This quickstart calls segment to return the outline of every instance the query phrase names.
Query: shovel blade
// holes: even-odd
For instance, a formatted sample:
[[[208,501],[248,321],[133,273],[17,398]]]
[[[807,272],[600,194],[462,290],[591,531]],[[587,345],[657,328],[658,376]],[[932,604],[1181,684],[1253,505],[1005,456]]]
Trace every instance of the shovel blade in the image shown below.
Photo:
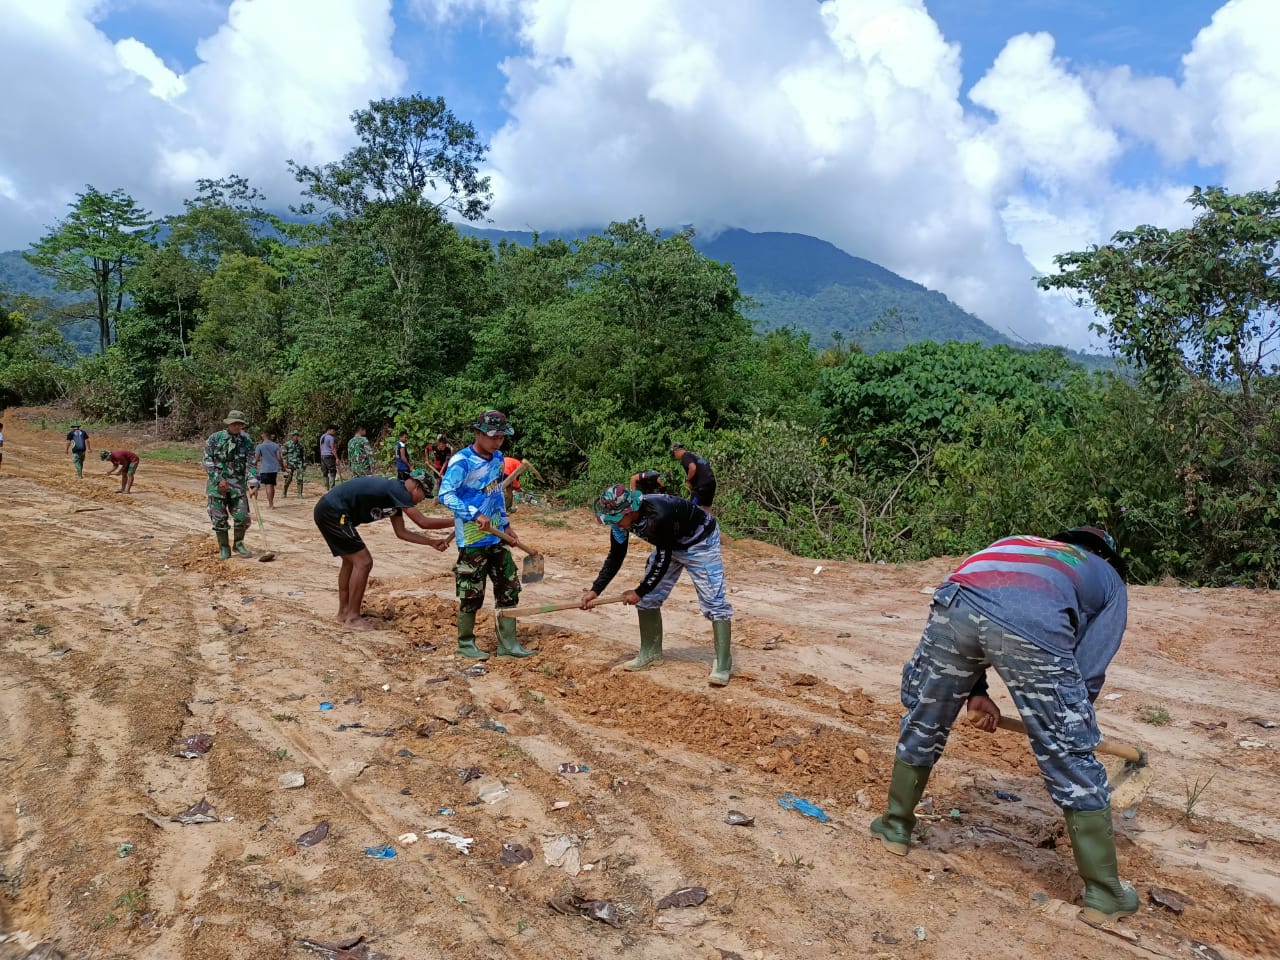
[[[1150,766],[1125,763],[1121,771],[1111,779],[1111,804],[1113,809],[1126,810],[1136,806],[1146,795],[1152,785],[1154,773]]]
[[[544,579],[544,558],[540,555],[527,556],[523,559],[521,580],[525,585],[540,582]]]
[[[275,560],[275,552],[268,552],[260,555],[257,558],[259,562],[271,562]]]

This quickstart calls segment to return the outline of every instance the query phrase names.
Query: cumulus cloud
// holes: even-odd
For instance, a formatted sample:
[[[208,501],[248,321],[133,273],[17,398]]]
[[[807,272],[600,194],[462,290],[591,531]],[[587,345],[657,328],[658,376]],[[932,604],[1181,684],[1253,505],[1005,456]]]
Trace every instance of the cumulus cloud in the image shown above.
[[[0,85],[9,92],[0,108],[0,182],[10,186],[0,192],[0,249],[27,244],[64,213],[67,201],[88,182],[107,190],[120,185],[147,206],[166,211],[176,208],[197,177],[218,177],[234,171],[249,176],[280,203],[297,194],[284,161],[325,162],[340,156],[351,140],[350,113],[373,99],[402,92],[406,70],[390,49],[394,25],[388,0],[231,0],[223,25],[196,46],[197,64],[180,76],[137,37],[112,42],[97,26],[113,0],[0,0],[6,29],[0,34]]]
[[[964,90],[960,46],[943,34],[922,0],[826,0],[820,3],[779,3],[775,0],[668,0],[607,4],[594,0],[406,0],[404,7],[440,30],[464,17],[499,25],[518,48],[503,64],[509,120],[492,138],[490,162],[497,226],[551,230],[590,226],[643,213],[653,225],[737,226],[815,234],[945,293],[1001,330],[1075,344],[1085,342],[1087,318],[1035,290],[1031,277],[1050,268],[1053,254],[1106,240],[1112,231],[1143,221],[1184,222],[1189,164],[1199,164],[1234,190],[1269,186],[1280,138],[1280,5],[1270,0],[1227,1],[1189,46],[1177,77],[1080,66],[1062,57],[1051,35],[1012,36],[978,83]],[[392,0],[229,0],[222,24],[197,44],[195,66],[180,74],[140,38],[109,39],[97,26],[104,14],[125,5],[175,0],[0,0],[0,83],[9,92],[0,108],[0,248],[26,244],[86,182],[127,189],[152,208],[173,209],[196,177],[242,172],[282,203],[295,190],[283,161],[321,162],[336,158],[349,145],[351,110],[406,90],[406,70],[392,51]],[[1134,149],[1160,158],[1138,182],[1123,163]]]

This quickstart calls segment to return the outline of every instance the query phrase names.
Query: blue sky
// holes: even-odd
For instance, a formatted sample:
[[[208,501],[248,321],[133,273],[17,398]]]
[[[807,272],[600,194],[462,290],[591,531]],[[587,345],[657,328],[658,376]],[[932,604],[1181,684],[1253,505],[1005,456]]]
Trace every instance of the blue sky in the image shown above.
[[[693,224],[704,232],[728,226],[810,233],[940,291],[1003,331],[1079,346],[1089,344],[1088,316],[1035,290],[1029,278],[1052,268],[1052,257],[1143,222],[1182,223],[1191,186],[1215,183],[1239,190],[1273,186],[1280,130],[1280,2],[1272,0],[706,0],[191,0],[1,0],[0,83],[14,93],[0,105],[0,249],[33,241],[85,184],[127,190],[160,214],[178,208],[197,177],[246,174],[281,208],[297,198],[284,163],[336,160],[351,143],[349,115],[373,99],[415,92],[441,96],[489,142],[494,227],[569,230],[642,215],[653,225]]]

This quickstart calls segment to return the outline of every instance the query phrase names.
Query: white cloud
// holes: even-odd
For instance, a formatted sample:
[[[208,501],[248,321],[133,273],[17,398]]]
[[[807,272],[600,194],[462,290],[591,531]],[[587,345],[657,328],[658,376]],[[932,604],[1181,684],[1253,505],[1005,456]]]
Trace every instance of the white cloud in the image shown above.
[[[65,203],[88,182],[105,189],[122,187],[146,205],[166,212],[177,207],[197,177],[218,177],[233,172],[247,175],[277,202],[287,202],[297,191],[284,161],[324,162],[338,158],[352,140],[350,113],[374,99],[401,93],[406,71],[392,50],[391,0],[231,0],[222,25],[197,45],[198,64],[179,76],[150,47],[133,37],[114,43],[96,26],[112,4],[107,0],[0,0],[0,86],[10,92],[0,107],[0,173],[22,200],[0,196],[0,248],[26,245],[65,212]],[[139,0],[116,0],[121,7]]]
[[[963,90],[959,46],[943,35],[922,0],[827,0],[821,4],[770,0],[407,0],[407,8],[436,28],[464,17],[502,26],[520,50],[504,62],[508,121],[493,138],[490,159],[497,225],[549,229],[594,225],[643,213],[652,225],[727,225],[811,233],[944,292],[1000,329],[1075,343],[1086,341],[1085,317],[1036,292],[1031,277],[1049,268],[1054,253],[1106,240],[1112,231],[1144,221],[1185,222],[1185,163],[1199,162],[1234,190],[1270,186],[1280,140],[1280,5],[1270,0],[1228,0],[1188,48],[1178,77],[1142,76],[1127,68],[1081,68],[1057,55],[1054,39],[1044,33],[1013,36],[973,90]],[[196,65],[180,75],[140,38],[113,42],[97,28],[108,11],[142,3],[172,13],[190,0],[0,0],[0,84],[9,93],[0,107],[0,248],[28,243],[85,183],[126,189],[153,208],[173,209],[196,177],[242,172],[284,203],[295,189],[283,161],[321,162],[337,158],[350,142],[349,114],[372,99],[403,92],[406,70],[392,52],[391,0],[230,0],[219,26],[198,43]],[[1152,147],[1165,164],[1138,181],[1123,167],[1127,151]],[[217,16],[226,0],[200,0],[201,17]]]

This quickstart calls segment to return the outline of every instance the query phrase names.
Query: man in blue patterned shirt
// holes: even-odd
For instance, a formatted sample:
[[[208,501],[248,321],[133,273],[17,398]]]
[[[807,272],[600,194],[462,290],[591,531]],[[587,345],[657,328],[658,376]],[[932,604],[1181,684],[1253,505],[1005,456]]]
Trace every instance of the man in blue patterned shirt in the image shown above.
[[[486,578],[493,583],[496,608],[500,610],[518,605],[520,586],[518,571],[509,549],[491,530],[501,530],[518,543],[516,532],[509,526],[501,485],[504,478],[504,459],[500,449],[507,436],[515,433],[503,412],[488,409],[473,423],[475,441],[450,457],[440,484],[438,500],[454,514],[459,556],[454,569],[457,595],[460,602],[457,625],[459,655],[472,659],[485,660],[489,655],[476,646],[474,631],[476,615],[484,603]],[[516,637],[516,620],[497,615],[498,656],[525,657],[535,653],[521,646]]]

